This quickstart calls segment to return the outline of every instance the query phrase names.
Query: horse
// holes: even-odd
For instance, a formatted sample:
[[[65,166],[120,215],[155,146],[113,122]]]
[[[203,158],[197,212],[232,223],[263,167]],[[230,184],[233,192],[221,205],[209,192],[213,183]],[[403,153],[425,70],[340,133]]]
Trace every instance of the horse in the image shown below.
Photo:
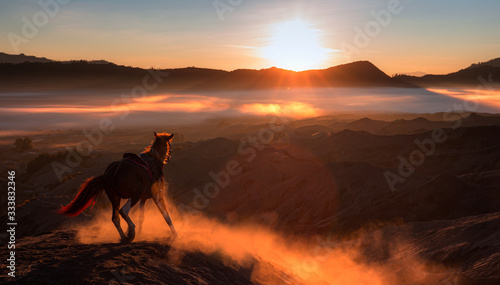
[[[113,162],[108,165],[103,175],[92,177],[82,183],[76,196],[69,204],[60,208],[57,213],[72,217],[77,216],[88,207],[94,204],[104,190],[112,205],[112,220],[120,236],[122,243],[131,243],[135,238],[135,226],[128,214],[133,206],[140,200],[139,227],[139,233],[141,233],[144,216],[144,205],[147,199],[152,198],[170,228],[173,235],[173,240],[179,236],[168,213],[165,201],[165,197],[163,168],[171,156],[170,143],[174,135],[167,133],[154,134],[154,141],[139,155],[128,153],[124,154],[122,160]],[[127,236],[125,235],[120,225],[120,215],[128,224]],[[129,199],[120,210],[121,199]]]

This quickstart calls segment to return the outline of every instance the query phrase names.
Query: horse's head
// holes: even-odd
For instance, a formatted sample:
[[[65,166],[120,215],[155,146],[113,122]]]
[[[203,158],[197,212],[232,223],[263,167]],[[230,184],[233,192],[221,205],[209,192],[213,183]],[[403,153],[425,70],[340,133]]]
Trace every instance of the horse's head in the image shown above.
[[[165,133],[161,133],[157,134],[158,133],[154,132],[154,136],[155,138],[151,146],[146,149],[146,151],[148,151],[152,149],[157,153],[157,157],[159,160],[163,160],[163,164],[167,163],[170,157],[171,151],[170,149],[171,145],[171,141],[174,136],[174,134]]]
[[[155,140],[155,141],[158,140],[164,143],[167,143],[171,141],[171,140],[174,136],[174,134],[164,133],[156,134],[158,133],[154,132]]]

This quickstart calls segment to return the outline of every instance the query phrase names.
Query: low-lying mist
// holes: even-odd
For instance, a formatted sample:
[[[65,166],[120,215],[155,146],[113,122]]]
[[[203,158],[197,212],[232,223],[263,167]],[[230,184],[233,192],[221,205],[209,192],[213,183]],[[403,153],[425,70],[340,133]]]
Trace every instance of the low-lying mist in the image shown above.
[[[115,126],[130,127],[141,125],[181,125],[198,123],[208,118],[224,116],[229,117],[248,115],[276,115],[294,118],[314,117],[339,112],[357,112],[361,111],[380,112],[423,113],[443,112],[453,108],[456,104],[463,105],[463,100],[480,100],[480,106],[477,112],[498,112],[500,104],[498,92],[483,93],[488,90],[461,90],[405,88],[305,88],[297,89],[250,91],[198,92],[194,94],[158,94],[154,93],[135,98],[126,93],[91,91],[57,92],[49,93],[0,93],[3,104],[0,109],[1,129],[8,130],[64,129],[98,125],[100,120],[109,118]]]

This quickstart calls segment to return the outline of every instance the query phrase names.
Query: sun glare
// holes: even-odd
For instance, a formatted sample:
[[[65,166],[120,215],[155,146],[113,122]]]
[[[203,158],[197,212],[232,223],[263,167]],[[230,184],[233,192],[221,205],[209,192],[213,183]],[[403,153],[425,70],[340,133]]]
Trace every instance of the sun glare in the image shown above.
[[[246,104],[243,105],[238,108],[241,112],[246,113],[250,113],[258,115],[271,115],[288,116],[297,118],[316,117],[322,115],[322,110],[314,107],[312,105],[300,102],[285,102],[287,103],[263,104],[260,103]]]
[[[276,25],[273,34],[272,38],[268,46],[263,47],[260,51],[262,57],[266,59],[273,65],[277,67],[296,71],[300,71],[319,68],[327,61],[332,51],[331,49],[321,47],[319,40],[319,30],[311,28],[309,24],[301,20],[294,20],[280,23]]]

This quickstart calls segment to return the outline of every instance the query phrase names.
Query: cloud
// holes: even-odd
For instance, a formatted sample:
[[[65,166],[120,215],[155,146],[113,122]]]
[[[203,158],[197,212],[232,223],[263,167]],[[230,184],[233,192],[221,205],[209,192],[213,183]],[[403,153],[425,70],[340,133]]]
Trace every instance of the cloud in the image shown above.
[[[130,102],[124,102],[115,106],[100,106],[78,105],[40,105],[36,107],[22,107],[0,108],[0,112],[5,113],[23,113],[40,114],[47,113],[70,114],[86,114],[90,113],[97,114],[101,113],[106,114],[127,110],[134,111],[150,111],[173,112],[185,112],[189,113],[196,112],[205,112],[222,111],[228,109],[229,105],[220,98],[198,95],[157,95],[134,99]]]

